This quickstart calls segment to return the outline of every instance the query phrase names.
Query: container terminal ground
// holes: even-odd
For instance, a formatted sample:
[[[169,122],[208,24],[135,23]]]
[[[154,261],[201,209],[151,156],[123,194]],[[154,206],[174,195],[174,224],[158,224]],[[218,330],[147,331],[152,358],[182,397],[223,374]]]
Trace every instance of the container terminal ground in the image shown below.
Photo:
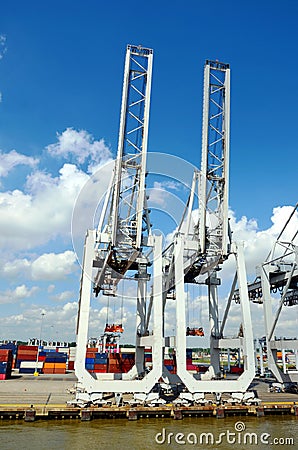
[[[66,403],[74,398],[74,389],[77,379],[72,371],[63,375],[41,375],[37,377],[30,375],[14,375],[9,379],[0,382],[0,419],[6,419],[31,421],[45,419],[69,419],[88,420],[100,418],[123,418],[134,420],[151,417],[171,417],[175,419],[191,416],[203,417],[207,415],[221,418],[230,415],[254,415],[260,417],[272,414],[290,414],[298,417],[298,394],[286,392],[274,393],[268,391],[270,379],[254,379],[250,388],[254,390],[261,402],[257,405],[230,404],[225,403],[225,399],[223,395],[220,404],[216,403],[215,397],[209,393],[210,404],[202,406],[174,406],[170,401],[161,407],[153,407],[141,406],[133,407],[129,405],[119,406],[112,405],[100,407],[95,406],[84,408],[70,406]],[[107,400],[110,394],[105,394]],[[128,394],[124,400],[129,400]],[[111,393],[110,398],[114,397]]]

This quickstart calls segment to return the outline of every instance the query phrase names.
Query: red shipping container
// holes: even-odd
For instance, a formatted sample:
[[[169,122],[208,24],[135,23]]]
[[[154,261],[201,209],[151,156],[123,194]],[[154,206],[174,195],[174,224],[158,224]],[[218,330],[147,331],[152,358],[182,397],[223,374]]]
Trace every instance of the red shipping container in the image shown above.
[[[86,351],[86,353],[92,353],[92,356],[93,354],[98,352],[98,349],[96,348],[87,348]]]
[[[37,354],[33,355],[24,354],[22,355],[18,355],[18,360],[27,361],[36,361],[37,357]]]
[[[37,354],[38,352],[38,350],[18,350],[17,354],[19,355],[19,354],[23,355],[21,354]]]
[[[68,361],[68,370],[74,370],[74,361]]]
[[[54,372],[54,368],[43,368],[43,373],[46,374],[53,374]]]
[[[173,365],[173,359],[164,359],[164,365]]]
[[[197,366],[196,366],[192,364],[187,364],[186,366],[186,370],[194,370],[192,371],[196,370],[195,371],[197,370]]]
[[[107,368],[105,366],[101,365],[102,368],[98,369],[94,369],[94,371],[92,372],[97,373],[107,373]]]
[[[107,365],[105,364],[94,364],[94,370],[99,370],[104,369],[105,372],[107,368]]]
[[[118,367],[111,367],[110,369],[109,367],[108,373],[122,373]]]
[[[61,368],[62,369],[58,368],[55,368],[54,371],[55,374],[65,374],[66,372],[66,370]]]
[[[240,374],[243,373],[244,369],[240,367],[234,366],[232,366],[230,370],[231,374],[232,373]]]
[[[35,351],[37,352],[38,350],[38,346],[33,346],[23,345],[19,345],[18,347],[18,351],[20,350]]]

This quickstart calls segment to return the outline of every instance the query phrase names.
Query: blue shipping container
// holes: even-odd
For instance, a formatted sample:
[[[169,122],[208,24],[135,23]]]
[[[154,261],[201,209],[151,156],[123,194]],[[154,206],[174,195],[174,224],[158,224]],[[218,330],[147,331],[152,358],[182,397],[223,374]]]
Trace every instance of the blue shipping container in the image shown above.
[[[104,365],[108,364],[107,363],[107,360],[106,360],[100,359],[102,360],[95,360],[95,364]]]
[[[95,362],[94,358],[86,358],[85,361],[86,364],[94,364],[94,360]]]

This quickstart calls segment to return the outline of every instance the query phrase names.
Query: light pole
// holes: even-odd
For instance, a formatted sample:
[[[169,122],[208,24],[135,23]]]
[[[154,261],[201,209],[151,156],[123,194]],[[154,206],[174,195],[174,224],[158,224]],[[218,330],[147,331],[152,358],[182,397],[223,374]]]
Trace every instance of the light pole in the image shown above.
[[[38,364],[39,354],[41,343],[42,331],[43,319],[45,315],[46,314],[42,312],[41,315],[40,332],[38,347],[37,355],[36,360],[36,365],[35,369],[34,376],[38,376],[39,375],[38,370]]]

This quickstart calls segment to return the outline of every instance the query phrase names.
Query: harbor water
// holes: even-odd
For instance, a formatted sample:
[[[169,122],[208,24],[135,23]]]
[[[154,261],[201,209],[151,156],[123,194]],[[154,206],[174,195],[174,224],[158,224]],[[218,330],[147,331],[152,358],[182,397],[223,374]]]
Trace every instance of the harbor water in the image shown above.
[[[142,419],[135,421],[120,419],[95,420],[88,422],[82,422],[78,420],[42,420],[30,423],[4,420],[0,421],[0,448],[4,450],[28,449],[33,450],[97,450],[129,449],[129,450],[194,448],[228,450],[233,446],[238,449],[264,449],[268,448],[281,449],[289,448],[298,449],[298,417],[292,416],[275,416],[259,417],[235,416],[221,419],[211,417],[197,418],[186,418],[182,420],[164,419]]]

